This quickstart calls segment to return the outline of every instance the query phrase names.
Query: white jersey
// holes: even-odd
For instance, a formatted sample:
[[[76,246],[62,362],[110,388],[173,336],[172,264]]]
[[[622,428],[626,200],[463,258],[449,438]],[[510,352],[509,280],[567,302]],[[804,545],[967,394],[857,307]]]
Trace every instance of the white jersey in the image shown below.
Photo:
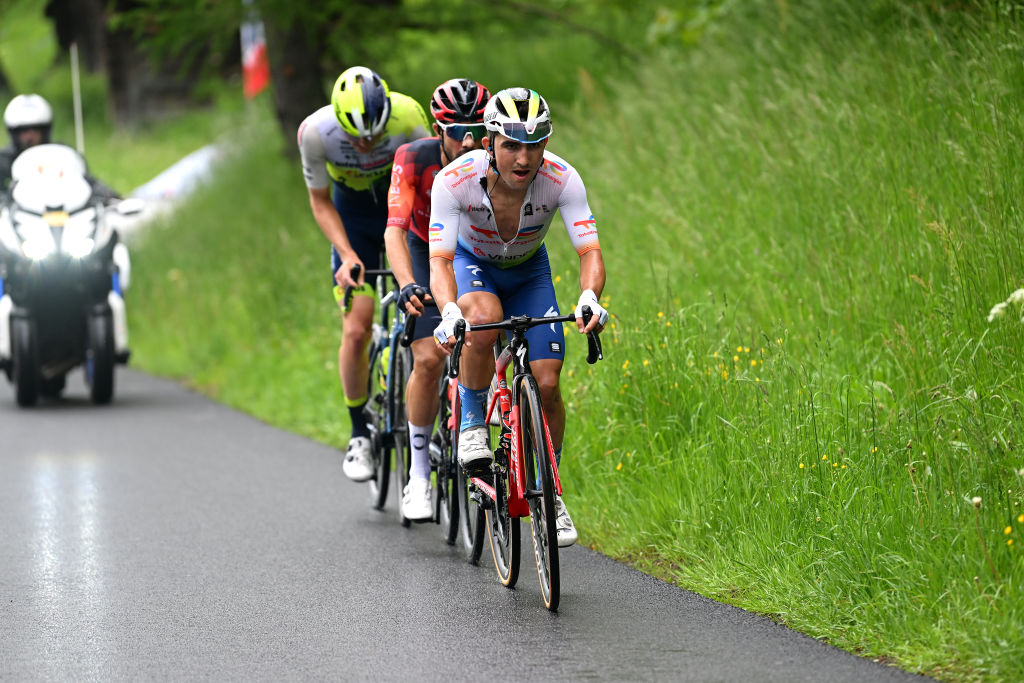
[[[432,187],[429,233],[430,255],[453,260],[457,245],[481,261],[507,268],[523,263],[539,251],[556,211],[559,211],[573,245],[579,255],[600,248],[595,220],[588,204],[584,185],[575,169],[555,154],[545,150],[543,164],[527,190],[521,210],[518,231],[515,237],[507,242],[500,238],[493,214],[493,208],[484,188],[490,158],[485,150],[476,150],[460,157],[438,172]]]
[[[298,129],[298,142],[306,184],[309,189],[327,188],[330,180],[351,191],[382,190],[385,197],[390,180],[391,170],[395,152],[399,146],[416,139],[429,136],[429,126],[422,108],[415,100],[400,93],[392,92],[391,97],[391,113],[383,136],[370,151],[364,154],[356,151],[351,137],[346,134],[339,124],[331,105],[324,106],[306,118]]]

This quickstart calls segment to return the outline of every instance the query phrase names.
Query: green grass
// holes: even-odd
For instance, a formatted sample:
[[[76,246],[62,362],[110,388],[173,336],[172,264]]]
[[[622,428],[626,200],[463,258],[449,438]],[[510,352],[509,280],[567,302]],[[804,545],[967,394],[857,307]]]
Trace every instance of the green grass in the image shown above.
[[[615,318],[605,336],[606,361],[592,368],[582,361],[585,345],[572,339],[563,378],[571,417],[561,475],[583,542],[688,588],[761,613],[849,650],[951,680],[1024,679],[1024,525],[1023,326],[1015,314],[987,322],[990,307],[1024,285],[1022,51],[1017,24],[987,12],[925,13],[878,0],[807,9],[783,2],[736,3],[699,50],[654,55],[627,76],[599,76],[572,62],[575,87],[549,93],[557,128],[550,147],[581,169],[599,225],[610,280],[604,297]],[[180,211],[134,243],[135,283],[129,297],[133,342],[140,367],[185,380],[268,421],[341,446],[348,431],[334,363],[340,324],[329,289],[326,244],[311,217],[298,167],[264,144],[246,146]],[[563,308],[576,301],[576,259],[557,225],[549,239]],[[548,47],[522,51],[522,83],[565,56]],[[237,139],[265,140],[274,134],[268,113],[256,106]],[[497,47],[478,61],[482,79],[508,70]],[[424,83],[438,80],[438,61],[426,60]],[[412,83],[417,67],[405,64],[404,79]]]

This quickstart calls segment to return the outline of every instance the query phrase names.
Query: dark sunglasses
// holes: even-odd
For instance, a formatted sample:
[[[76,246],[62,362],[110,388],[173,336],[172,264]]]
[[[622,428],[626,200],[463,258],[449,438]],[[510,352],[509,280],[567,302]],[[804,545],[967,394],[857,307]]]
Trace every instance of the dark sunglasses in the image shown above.
[[[474,141],[480,141],[486,134],[486,129],[484,124],[444,124],[438,123],[438,125],[450,139],[461,142],[465,139],[466,135],[471,135]]]

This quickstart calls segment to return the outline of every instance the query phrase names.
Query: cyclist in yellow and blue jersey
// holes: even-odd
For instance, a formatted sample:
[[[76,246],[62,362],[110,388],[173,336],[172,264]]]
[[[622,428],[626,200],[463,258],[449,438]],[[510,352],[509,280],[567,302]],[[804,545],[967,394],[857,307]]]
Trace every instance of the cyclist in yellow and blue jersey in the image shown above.
[[[367,67],[351,67],[342,73],[333,87],[331,102],[306,118],[298,129],[298,144],[313,217],[331,244],[332,287],[359,286],[350,309],[343,313],[343,334],[338,356],[339,373],[352,424],[352,434],[342,469],[354,481],[366,481],[375,475],[369,432],[362,410],[367,400],[368,368],[366,350],[371,334],[374,305],[372,289],[363,285],[363,276],[353,282],[349,272],[358,263],[363,270],[382,268],[381,257],[388,214],[388,192],[395,151],[400,145],[429,135],[427,118],[421,106],[411,97],[390,91],[384,79]]]

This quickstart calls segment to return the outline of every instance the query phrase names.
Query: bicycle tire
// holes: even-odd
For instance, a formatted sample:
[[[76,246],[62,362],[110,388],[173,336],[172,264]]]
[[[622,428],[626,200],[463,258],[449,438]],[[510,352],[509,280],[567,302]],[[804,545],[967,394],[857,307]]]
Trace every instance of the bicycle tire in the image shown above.
[[[375,461],[375,475],[369,482],[369,487],[372,505],[376,510],[383,510],[386,504],[390,481],[392,449],[387,438],[388,433],[386,368],[383,356],[384,346],[371,350],[371,360],[369,372],[368,399],[364,410],[364,414],[371,429],[371,439],[373,454]]]
[[[408,426],[405,408],[405,392],[412,364],[411,351],[395,344],[394,351],[394,361],[388,384],[390,412],[390,424],[393,437],[396,481],[396,491],[398,498],[398,513],[400,522],[403,527],[410,527],[411,521],[403,515],[402,500],[410,478],[411,460],[411,445],[408,433]]]
[[[520,560],[520,520],[509,516],[507,491],[509,484],[507,472],[501,472],[496,466],[494,477],[494,486],[496,493],[494,504],[486,509],[486,519],[493,561],[501,583],[509,588],[513,588],[519,576]]]
[[[436,465],[436,488],[437,494],[436,511],[446,545],[454,545],[460,530],[459,482],[455,446],[457,434],[457,424],[452,430],[450,391],[451,386],[446,372],[442,378],[439,389],[439,402],[436,437],[439,445]]]
[[[479,503],[479,497],[485,494],[477,490],[460,466],[457,459],[458,447],[460,405],[456,391],[455,400],[455,417],[452,421],[450,429],[450,437],[452,444],[452,454],[456,478],[456,492],[458,496],[459,516],[459,536],[466,559],[472,565],[477,566],[483,551],[485,531],[487,524],[484,509]]]
[[[555,507],[555,490],[554,477],[544,425],[541,399],[536,381],[531,375],[524,375],[519,380],[517,395],[520,423],[523,434],[523,457],[532,536],[538,576],[545,605],[551,611],[557,610],[560,594],[560,578]],[[536,485],[535,496],[529,493]]]

